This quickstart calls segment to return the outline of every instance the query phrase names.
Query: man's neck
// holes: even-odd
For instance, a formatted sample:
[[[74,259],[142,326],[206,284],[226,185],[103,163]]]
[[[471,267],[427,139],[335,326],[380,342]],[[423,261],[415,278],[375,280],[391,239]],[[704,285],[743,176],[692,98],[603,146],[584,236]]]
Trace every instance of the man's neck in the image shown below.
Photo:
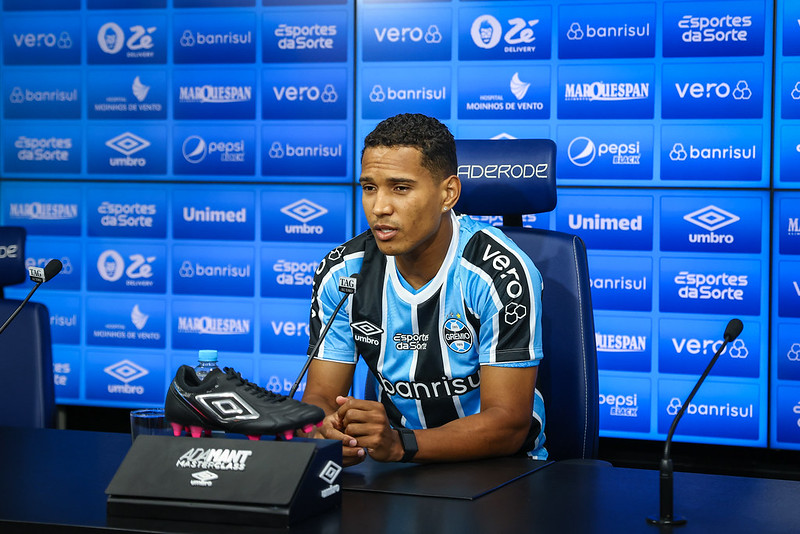
[[[435,277],[442,265],[447,255],[454,229],[451,215],[448,213],[442,217],[441,226],[434,239],[420,250],[408,255],[395,256],[395,261],[399,272],[408,284],[416,290],[420,289]]]

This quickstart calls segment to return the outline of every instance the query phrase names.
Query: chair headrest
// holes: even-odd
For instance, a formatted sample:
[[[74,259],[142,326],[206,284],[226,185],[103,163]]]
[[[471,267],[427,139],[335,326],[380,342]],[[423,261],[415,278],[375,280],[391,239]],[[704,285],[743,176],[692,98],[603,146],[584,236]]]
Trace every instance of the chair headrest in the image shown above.
[[[460,200],[455,207],[457,211],[471,215],[518,215],[549,212],[555,208],[557,199],[555,177],[556,144],[550,139],[505,139],[501,140],[456,140],[458,163],[458,174],[462,184]]]
[[[25,281],[27,271],[25,267],[25,249],[26,231],[24,227],[8,226],[0,226],[0,287],[18,284]]]

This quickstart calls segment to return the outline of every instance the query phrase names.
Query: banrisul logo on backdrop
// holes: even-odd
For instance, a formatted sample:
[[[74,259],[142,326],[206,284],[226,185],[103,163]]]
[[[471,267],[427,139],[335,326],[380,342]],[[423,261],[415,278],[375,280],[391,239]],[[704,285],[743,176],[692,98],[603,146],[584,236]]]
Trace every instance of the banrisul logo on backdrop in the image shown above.
[[[780,254],[792,254],[796,255],[800,254],[800,197],[786,197],[779,200],[779,250]]]
[[[431,9],[399,9],[365,10],[361,32],[364,41],[362,47],[364,61],[417,61],[450,60],[452,44],[452,13],[450,9]]]
[[[173,293],[180,294],[254,297],[255,275],[255,262],[253,247],[235,246],[225,246],[225,253],[221,255],[218,251],[205,246],[173,246],[172,283]]]
[[[676,435],[743,439],[754,440],[759,436],[760,400],[759,384],[751,382],[743,383],[717,382],[712,379],[706,381],[686,410],[676,431]],[[665,435],[696,381],[692,380],[659,380],[657,409],[658,431]]]
[[[27,16],[3,16],[3,64],[8,65],[75,65],[81,62],[81,21],[79,15],[60,15],[56,17],[44,17],[37,15]]]
[[[14,119],[41,118],[72,119],[79,119],[81,115],[80,89],[81,85],[79,72],[68,71],[60,72],[55,76],[52,68],[43,72],[35,70],[6,72],[3,81],[4,109],[4,118]]]
[[[57,294],[50,296],[45,295],[39,296],[37,293],[37,301],[41,302],[47,306],[50,317],[50,326],[52,338],[52,342],[58,344],[79,345],[81,342],[81,325],[84,315],[82,309],[82,303],[81,298],[77,297],[64,296]]]
[[[648,257],[632,256],[611,256],[595,254],[591,254],[589,258],[590,271],[591,275],[590,280],[593,305],[596,309],[617,310],[648,311],[652,310],[653,272],[652,259]]]
[[[654,114],[654,69],[652,65],[584,65],[582,66],[561,66],[558,70],[558,119],[652,119]]]
[[[294,354],[304,354],[308,348],[309,338],[309,318],[308,307],[300,300],[284,300],[278,306],[274,303],[261,305],[261,345],[260,349],[262,353]]]
[[[110,18],[106,16],[96,16],[88,18],[87,31],[87,55],[89,64],[166,64],[168,27],[165,16],[149,15],[128,15]]]
[[[674,319],[661,319],[659,323],[659,372],[694,375],[699,377],[716,351],[721,348],[723,342],[722,337],[728,319],[718,321]],[[757,322],[748,322],[740,336],[724,348],[719,359],[711,372],[711,376],[724,376],[758,378],[760,369],[760,328]]]
[[[175,119],[255,119],[256,83],[255,71],[250,70],[226,70],[224,77],[215,71],[203,70],[175,70],[174,75],[174,90],[173,94]]]
[[[25,185],[11,188],[6,185],[2,193],[2,213],[4,223],[10,225],[24,226],[29,235],[66,235],[79,236],[81,232],[82,210],[82,197],[80,189],[71,187],[51,186],[43,189],[39,184]]]
[[[150,188],[144,189],[104,189],[92,188],[87,193],[88,235],[94,237],[125,237],[148,238],[165,238],[167,234],[167,214],[166,194],[164,190]]]
[[[222,350],[242,352],[252,352],[254,348],[254,310],[252,305],[239,301],[214,300],[213,305],[209,305],[208,296],[201,299],[183,300],[177,299],[172,302],[172,348],[194,350],[198,346],[215,346]]]
[[[175,174],[184,175],[253,175],[255,171],[255,128],[251,126],[180,126],[174,128],[173,164]]]
[[[269,298],[287,298],[310,299],[313,278],[320,261],[328,251],[330,247],[324,246],[310,247],[306,245],[295,247],[287,247],[283,245],[261,247],[261,296]]]
[[[660,287],[659,310],[665,312],[720,314],[729,315],[734,314],[759,315],[761,311],[761,293],[762,269],[761,262],[757,260],[662,258],[660,265]]]
[[[347,168],[347,144],[348,138],[346,126],[316,126],[311,133],[307,126],[270,126],[262,128],[262,175],[267,176],[345,176]]]
[[[271,11],[264,14],[262,31],[262,53],[263,61],[273,63],[300,62],[345,62],[348,56],[349,34],[347,11],[328,11],[320,9],[312,11]]]
[[[649,379],[608,377],[604,376],[602,388],[599,394],[599,401],[600,425],[603,430],[614,431],[641,432],[649,432],[650,428],[651,381]]]
[[[348,82],[349,78],[347,68],[335,68],[313,69],[302,68],[296,69],[288,68],[280,71],[280,76],[276,76],[274,71],[263,71],[262,76],[262,115],[264,119],[346,119],[349,102]]]
[[[255,236],[255,193],[251,191],[243,191],[211,189],[176,189],[172,202],[172,214],[173,234],[176,239],[207,239],[252,241]]]
[[[140,403],[161,403],[165,394],[165,365],[163,355],[144,355],[134,350],[106,349],[102,351],[98,349],[87,351],[85,361],[86,398],[94,400]]]
[[[140,292],[145,293],[166,293],[166,247],[153,245],[112,243],[92,243],[87,250],[87,284],[90,291]]]
[[[764,65],[760,63],[727,63],[723,65],[710,63],[700,64],[668,64],[663,66],[662,114],[663,118],[761,118],[763,114],[764,90]]]
[[[434,68],[424,67],[415,69],[415,75],[410,78],[404,70],[389,68],[364,68],[362,78],[362,114],[364,119],[380,119],[400,113],[421,113],[445,119],[450,117],[451,87],[451,73],[449,68]]]
[[[173,38],[174,62],[178,64],[183,63],[254,63],[256,55],[256,23],[255,14],[251,13],[232,14],[226,13],[215,13],[213,17],[205,15],[175,15]]]
[[[166,71],[142,70],[98,70],[88,72],[88,94],[87,111],[89,119],[163,119],[167,117],[167,94]]]
[[[654,57],[655,51],[656,23],[656,4],[613,4],[593,5],[581,4],[559,6],[558,40],[559,46],[559,58],[564,59],[589,58],[615,58]]]
[[[749,0],[742,1],[668,2],[664,2],[664,22],[663,53],[665,57],[740,56],[760,56],[764,54],[765,29],[765,7],[762,1]]]
[[[666,251],[759,253],[762,249],[761,241],[764,199],[757,197],[735,197],[715,195],[711,196],[664,196],[661,200],[661,236],[660,249]]]
[[[558,151],[557,160],[560,179],[587,179],[598,180],[621,179],[651,180],[653,176],[653,126],[636,126],[632,125],[616,126],[582,125],[578,126],[558,126],[558,146],[566,148]]]
[[[87,304],[86,333],[87,345],[107,345],[150,348],[164,348],[166,343],[166,303],[162,300],[126,298],[117,298],[111,299],[90,297]]]
[[[164,174],[166,170],[166,131],[164,126],[133,126],[127,129],[121,127],[97,126],[89,129],[88,138],[88,151],[89,157],[88,168],[90,173],[139,174]]]
[[[626,317],[599,315],[595,319],[595,339],[599,368],[605,370],[633,371],[638,372],[649,372],[651,368],[651,346],[653,338],[651,320],[647,318]]]
[[[536,59],[549,59],[551,55],[552,27],[552,14],[550,6],[514,6],[498,8],[462,8],[459,13],[459,60],[493,60],[498,59],[513,60]]]
[[[665,180],[692,180],[695,184],[699,181],[758,181],[762,180],[763,134],[762,127],[758,125],[738,125],[734,128],[727,126],[708,126],[694,125],[662,126],[661,169],[661,177]]]
[[[350,197],[345,189],[331,187],[325,188],[305,186],[301,189],[293,188],[264,191],[261,195],[261,241],[319,242],[328,243],[347,240],[348,216],[351,204]]]
[[[556,228],[561,231],[579,235],[590,249],[631,250],[652,250],[653,232],[653,198],[649,196],[617,196],[577,195],[560,195],[556,217]]]
[[[550,117],[550,68],[545,66],[508,68],[504,67],[462,67],[458,72],[459,93],[458,117],[464,119],[544,119]]]
[[[79,126],[70,126],[57,123],[45,124],[33,123],[28,121],[23,124],[7,125],[4,130],[4,171],[10,173],[79,173],[81,169],[81,130]]]

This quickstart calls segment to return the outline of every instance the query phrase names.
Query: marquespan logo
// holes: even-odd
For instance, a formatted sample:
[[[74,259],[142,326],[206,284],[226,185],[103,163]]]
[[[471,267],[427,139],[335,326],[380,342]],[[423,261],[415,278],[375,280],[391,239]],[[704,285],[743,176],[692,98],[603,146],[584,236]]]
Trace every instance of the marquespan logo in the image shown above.
[[[683,219],[709,231],[713,232],[740,220],[740,217],[713,205],[709,205],[705,207],[683,216]]]
[[[303,198],[280,209],[281,213],[293,218],[301,223],[305,224],[328,213],[327,209],[307,199]]]
[[[149,374],[148,370],[140,366],[129,360],[125,359],[104,368],[104,372],[126,384]]]
[[[564,101],[606,101],[613,102],[643,100],[647,100],[649,97],[650,82],[625,82],[613,83],[602,81],[596,81],[588,83],[566,83],[565,88]]]
[[[204,316],[178,316],[178,332],[184,334],[234,335],[245,335],[250,333],[251,329],[251,321],[247,319]]]
[[[451,317],[445,321],[442,331],[444,340],[450,349],[457,353],[462,354],[466,353],[471,350],[474,342],[472,333],[465,323],[458,318]]]
[[[210,412],[215,417],[220,421],[226,422],[231,421],[238,421],[258,419],[260,414],[235,392],[221,392],[217,393],[200,394],[196,396],[196,400]]]
[[[74,219],[78,218],[78,204],[50,203],[32,202],[30,203],[11,203],[9,206],[9,217],[17,219],[22,219],[48,221],[58,221]]]
[[[788,221],[787,236],[800,236],[800,218],[796,217],[790,217]]]

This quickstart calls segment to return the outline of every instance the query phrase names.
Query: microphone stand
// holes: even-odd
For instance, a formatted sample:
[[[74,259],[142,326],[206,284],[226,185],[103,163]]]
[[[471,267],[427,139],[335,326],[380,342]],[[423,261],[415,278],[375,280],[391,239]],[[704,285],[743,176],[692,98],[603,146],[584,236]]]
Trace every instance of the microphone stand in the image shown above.
[[[724,341],[716,352],[678,412],[671,425],[666,439],[663,456],[660,462],[659,472],[660,516],[647,516],[647,522],[652,525],[667,526],[676,526],[685,524],[687,520],[683,517],[673,515],[673,464],[670,454],[670,448],[673,436],[678,423],[690,404],[692,400],[719,357],[729,342],[734,340],[741,333],[742,323],[738,319],[734,319],[729,322],[724,335]]]

